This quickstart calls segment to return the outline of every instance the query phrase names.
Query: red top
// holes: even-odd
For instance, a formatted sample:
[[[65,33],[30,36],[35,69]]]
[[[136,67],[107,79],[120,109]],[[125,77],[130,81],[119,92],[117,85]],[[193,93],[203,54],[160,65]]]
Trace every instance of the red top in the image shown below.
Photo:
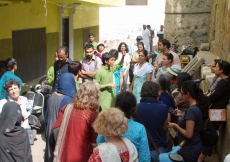
[[[120,149],[118,150],[120,157],[122,161],[123,162],[129,162],[129,153],[127,148],[122,148],[124,149]],[[90,159],[89,158],[88,162],[102,162],[102,161],[99,154],[99,150],[97,150],[92,153],[94,154],[91,154]]]
[[[92,126],[92,124],[95,120],[98,114],[99,113],[92,109],[81,109],[73,108],[72,112],[71,113],[66,132],[66,135],[64,143],[63,150],[61,157],[61,161],[63,162],[67,162],[80,161],[84,162],[88,161],[89,158],[93,151],[92,143],[96,143],[97,134],[94,130]],[[58,116],[58,118],[52,129],[60,126],[64,112],[64,107],[60,112]]]

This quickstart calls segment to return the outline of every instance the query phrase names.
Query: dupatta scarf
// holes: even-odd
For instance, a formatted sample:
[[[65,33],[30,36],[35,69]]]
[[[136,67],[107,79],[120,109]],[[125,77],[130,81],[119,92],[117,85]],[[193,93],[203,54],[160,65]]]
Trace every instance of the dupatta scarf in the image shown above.
[[[153,72],[154,71],[154,67],[150,64],[147,62],[143,64],[141,68],[139,68],[139,64],[136,64],[134,68],[134,73],[133,71],[134,76],[138,76],[139,77],[145,75],[150,72],[152,71]],[[153,74],[151,80],[154,81],[155,79],[154,75]]]

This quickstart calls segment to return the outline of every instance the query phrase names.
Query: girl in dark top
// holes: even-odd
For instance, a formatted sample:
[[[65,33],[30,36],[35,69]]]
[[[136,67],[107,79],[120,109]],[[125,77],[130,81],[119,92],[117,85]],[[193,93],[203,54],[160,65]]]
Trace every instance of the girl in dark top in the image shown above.
[[[182,83],[186,81],[191,80],[191,76],[187,73],[186,72],[182,72],[178,74],[177,79],[177,84],[178,88],[177,88],[172,92],[172,96],[173,96],[175,102],[175,106],[181,111],[182,115],[182,117],[189,107],[189,104],[185,102],[184,101],[182,96],[180,92],[179,91],[181,88]]]
[[[198,86],[196,82],[192,81],[187,81],[182,84],[180,91],[185,102],[189,103],[190,107],[189,108],[185,113],[184,117],[180,120],[178,124],[173,123],[169,123],[168,127],[171,127],[177,130],[178,130],[179,134],[178,133],[179,142],[180,142],[185,139],[185,143],[182,148],[178,153],[183,157],[185,162],[197,162],[200,153],[202,148],[202,142],[200,136],[200,132],[202,128],[202,119],[208,117],[208,110],[209,102],[208,98],[204,95],[202,91]],[[178,110],[177,115],[180,115],[180,112]]]
[[[172,96],[169,92],[168,90],[169,90],[171,84],[171,80],[169,76],[166,74],[160,74],[157,78],[156,82],[160,85],[161,89],[161,93],[159,99],[160,101],[168,106],[169,112],[168,121],[175,122],[173,123],[178,123],[178,117],[176,116],[172,113],[172,108],[174,111],[175,107],[175,103]]]
[[[138,122],[143,124],[151,136],[154,141],[154,142],[160,153],[164,152],[167,147],[166,136],[165,130],[167,129],[168,117],[168,107],[164,104],[159,102],[160,88],[160,87],[157,83],[149,81],[146,81],[143,85],[141,91],[141,100],[137,107],[137,112],[133,114],[134,119]],[[151,160],[154,162],[159,162],[159,156],[153,145],[151,141],[148,136],[149,149],[150,147]],[[142,122],[139,117],[140,116],[142,120]],[[139,116],[137,115],[138,112]]]
[[[216,87],[209,96],[210,102],[211,104],[210,109],[226,109],[227,105],[229,104],[230,94],[230,80],[229,76],[230,72],[230,66],[229,62],[222,60],[218,60],[215,69],[215,75],[219,77],[221,77],[221,79],[218,83]],[[212,151],[213,147],[204,147],[201,154],[200,153],[199,162],[202,162],[207,155],[210,156],[212,155]],[[216,130],[218,130],[219,126],[222,123],[220,122],[214,122],[212,123]]]
[[[4,104],[2,111],[0,122],[0,161],[3,162],[32,162],[31,148],[30,147],[27,131],[23,128],[20,126],[22,121],[22,115],[20,106],[17,103],[13,102],[8,102]]]

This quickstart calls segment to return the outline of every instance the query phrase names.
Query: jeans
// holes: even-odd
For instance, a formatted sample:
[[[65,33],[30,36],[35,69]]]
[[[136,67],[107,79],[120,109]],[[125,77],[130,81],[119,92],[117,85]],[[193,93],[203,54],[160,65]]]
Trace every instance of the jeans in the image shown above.
[[[159,155],[156,150],[152,150],[151,152],[150,150],[151,158],[151,162],[160,162],[159,159]],[[165,152],[165,148],[163,147],[159,147],[158,149],[160,153],[164,153]]]
[[[183,150],[183,149],[178,151],[178,154],[182,156],[185,162],[197,162],[198,159],[202,149],[202,148],[201,144],[200,146],[193,146],[195,147],[189,150],[185,149],[187,150]]]

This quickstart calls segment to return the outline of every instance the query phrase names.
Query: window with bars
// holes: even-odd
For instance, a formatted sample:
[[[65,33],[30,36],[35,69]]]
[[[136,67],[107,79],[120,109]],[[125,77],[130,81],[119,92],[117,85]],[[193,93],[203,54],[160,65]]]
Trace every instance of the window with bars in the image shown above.
[[[147,5],[147,1],[149,0],[126,0],[126,5]]]

